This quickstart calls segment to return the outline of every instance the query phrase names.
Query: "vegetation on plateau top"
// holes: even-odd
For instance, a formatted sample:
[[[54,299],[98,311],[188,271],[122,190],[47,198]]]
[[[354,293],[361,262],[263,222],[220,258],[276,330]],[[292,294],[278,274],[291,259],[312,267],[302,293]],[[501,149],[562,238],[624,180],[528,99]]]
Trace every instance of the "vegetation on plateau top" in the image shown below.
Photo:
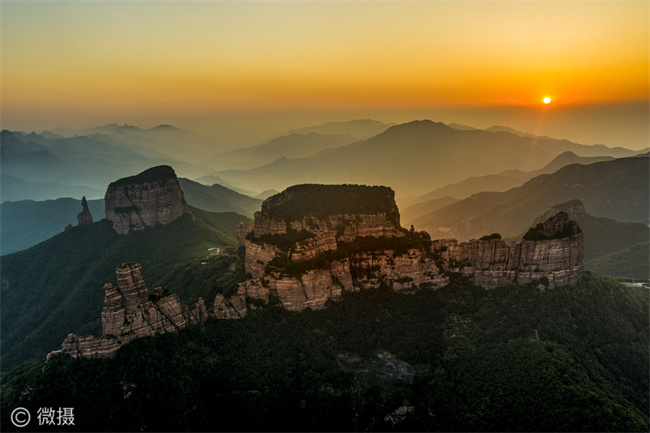
[[[268,198],[263,205],[262,211],[273,219],[286,221],[299,220],[306,216],[311,216],[319,218],[326,218],[332,215],[372,214],[385,213],[387,217],[392,218],[396,221],[399,216],[394,200],[394,192],[390,187],[380,186],[350,185],[349,184],[339,185],[303,184],[289,187],[285,190]]]
[[[169,179],[176,179],[176,174],[172,167],[165,165],[162,165],[150,168],[136,175],[122,178],[113,182],[109,185],[114,187],[128,185],[149,183]]]

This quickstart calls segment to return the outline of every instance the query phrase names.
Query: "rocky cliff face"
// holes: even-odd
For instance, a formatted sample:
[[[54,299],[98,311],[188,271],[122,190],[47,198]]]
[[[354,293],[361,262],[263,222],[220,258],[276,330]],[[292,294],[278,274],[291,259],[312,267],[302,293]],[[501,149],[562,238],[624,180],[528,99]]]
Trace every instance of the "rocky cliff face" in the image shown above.
[[[156,288],[150,296],[141,273],[140,264],[124,264],[116,269],[117,287],[110,283],[104,284],[105,298],[101,316],[103,332],[101,337],[81,337],[71,334],[63,341],[62,350],[49,354],[66,353],[75,358],[110,357],[123,345],[137,338],[169,332],[175,332],[189,325],[205,321],[208,317],[203,299],[199,298],[199,302],[191,310],[186,306],[181,304],[177,295],[165,293],[161,288]]]
[[[274,258],[289,253],[291,260],[298,263],[307,261],[319,255],[337,250],[340,243],[351,242],[360,237],[403,237],[404,233],[399,223],[399,212],[394,200],[394,192],[387,187],[369,187],[354,185],[297,185],[268,198],[263,202],[261,211],[254,214],[254,222],[246,238],[246,272],[255,278],[261,277],[267,264]]]
[[[106,218],[113,223],[113,227],[119,234],[126,234],[132,229],[140,229],[158,224],[167,224],[185,214],[191,213],[185,199],[174,170],[168,166],[159,166],[147,170],[135,176],[124,178],[110,184],[107,189],[105,196],[105,204]]]
[[[242,300],[253,299],[266,303],[272,297],[276,297],[286,310],[322,309],[329,300],[337,300],[343,291],[358,291],[363,289],[388,285],[398,290],[427,285],[435,287],[446,283],[447,279],[442,275],[419,241],[413,239],[399,224],[399,212],[394,201],[394,193],[388,188],[351,185],[298,185],[266,199],[245,239],[245,271],[252,278],[241,285],[234,300],[217,298],[214,310],[217,317],[242,317]],[[375,239],[374,243],[364,246],[368,239]],[[399,244],[399,251],[390,245]]]
[[[548,287],[577,284],[583,273],[583,234],[576,222],[569,220],[566,212],[557,212],[544,222],[529,230],[520,243],[507,244],[500,239],[482,240],[473,240],[461,243],[455,240],[437,240],[432,243],[432,251],[437,257],[444,272],[456,272],[473,279],[475,283],[488,289],[514,284],[523,284],[544,278],[548,279]]]
[[[275,296],[287,310],[322,309],[327,302],[337,300],[343,291],[356,291],[386,286],[396,290],[410,290],[421,287],[435,288],[447,284],[450,275],[456,273],[469,277],[478,285],[490,290],[499,286],[548,279],[548,287],[576,284],[583,274],[583,242],[581,229],[563,212],[552,212],[548,219],[531,229],[520,243],[507,244],[500,239],[473,240],[461,243],[453,239],[431,241],[427,233],[403,230],[399,225],[399,214],[391,194],[384,194],[386,202],[376,207],[374,212],[351,213],[340,202],[333,206],[341,213],[312,212],[294,201],[301,195],[288,190],[266,200],[252,225],[244,243],[246,249],[245,268],[250,279],[240,285],[237,295],[228,299],[220,296],[215,300],[214,311],[217,318],[239,318],[245,316],[247,302],[252,299],[266,303]],[[316,193],[331,197],[342,190],[340,186],[320,186]],[[364,195],[363,187],[357,187],[351,195],[347,190],[347,201],[357,194]],[[312,198],[312,206],[319,201]]]

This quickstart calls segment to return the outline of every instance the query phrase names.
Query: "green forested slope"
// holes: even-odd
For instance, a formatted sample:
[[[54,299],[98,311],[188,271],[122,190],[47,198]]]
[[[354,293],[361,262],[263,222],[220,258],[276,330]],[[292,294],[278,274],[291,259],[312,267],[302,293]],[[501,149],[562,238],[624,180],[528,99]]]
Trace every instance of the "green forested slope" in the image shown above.
[[[538,216],[557,204],[576,199],[581,200],[588,212],[595,216],[609,218],[622,222],[633,222],[648,223],[649,193],[649,159],[644,157],[625,158],[585,165],[575,164],[567,166],[552,174],[537,176],[519,187],[503,192],[483,192],[453,203],[414,220],[416,228],[428,231],[434,239],[442,237],[455,237],[461,240],[476,238],[491,232],[498,232],[507,237],[514,236],[525,231],[529,224]]]
[[[255,211],[259,210],[262,200],[254,198],[244,195],[218,184],[208,186],[183,178],[179,178],[179,182],[183,191],[186,201],[192,206],[213,212],[222,212],[229,211],[252,217]]]
[[[271,307],[251,312],[246,319],[237,321],[213,320],[177,333],[133,341],[108,360],[72,360],[64,356],[25,364],[2,378],[2,425],[12,429],[7,418],[12,408],[22,406],[35,413],[39,407],[75,407],[75,430],[292,431],[350,431],[354,430],[407,431],[648,431],[648,291],[623,287],[611,279],[589,274],[575,287],[564,287],[542,292],[534,284],[487,291],[462,280],[454,280],[449,286],[435,291],[421,290],[411,296],[382,289],[347,295],[323,311],[292,313]]]
[[[66,233],[62,233],[30,249],[1,257],[2,279],[1,293],[2,365],[3,372],[30,357],[41,357],[50,351],[58,348],[68,333],[87,334],[100,332],[100,315],[104,294],[103,283],[115,281],[115,268],[123,262],[137,262],[142,264],[144,277],[149,287],[154,288],[179,265],[200,257],[207,257],[210,247],[235,247],[237,223],[250,221],[245,217],[231,212],[217,214],[192,208],[193,217],[188,215],[166,225],[154,227],[120,236],[112,230],[111,223],[105,220],[86,226],[79,226]],[[183,302],[193,298],[193,293],[181,297]]]
[[[623,249],[585,262],[585,268],[601,274],[622,277],[637,279],[647,279],[650,274],[650,242],[646,241],[637,243]]]

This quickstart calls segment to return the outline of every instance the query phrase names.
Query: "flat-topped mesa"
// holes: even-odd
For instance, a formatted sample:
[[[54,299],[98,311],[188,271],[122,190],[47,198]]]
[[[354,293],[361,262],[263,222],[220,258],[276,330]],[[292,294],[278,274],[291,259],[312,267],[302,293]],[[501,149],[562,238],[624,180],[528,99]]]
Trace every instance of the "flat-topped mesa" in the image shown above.
[[[584,256],[582,231],[575,221],[570,221],[567,212],[556,212],[550,218],[530,229],[519,243],[507,244],[499,238],[494,239],[476,240],[460,243],[454,239],[434,240],[430,249],[445,272],[455,272],[471,278],[476,284],[488,289],[515,284],[525,284],[535,280],[548,279],[548,288],[567,285],[575,285],[582,277]]]
[[[61,350],[52,353],[48,356],[65,352],[74,358],[81,357],[87,358],[110,357],[123,345],[138,338],[169,332],[175,332],[189,325],[205,321],[208,317],[204,301],[201,297],[192,310],[181,304],[177,295],[165,293],[162,288],[156,288],[150,296],[142,277],[140,264],[135,263],[124,263],[116,269],[117,279],[117,287],[110,283],[104,284],[105,296],[101,315],[102,325],[102,337],[96,338],[92,336],[80,337],[70,333],[64,341]]]
[[[261,211],[255,213],[252,228],[246,237],[246,272],[255,277],[262,276],[264,267],[276,256],[283,253],[290,252],[292,260],[298,262],[309,260],[319,254],[336,250],[340,242],[352,242],[358,237],[372,236],[377,238],[403,237],[404,232],[400,225],[399,211],[395,203],[393,189],[381,186],[345,185],[326,185],[307,184],[293,186],[264,200]]]
[[[126,234],[132,229],[141,229],[147,226],[170,223],[185,214],[191,214],[189,207],[185,200],[184,195],[174,170],[168,166],[158,166],[149,169],[137,175],[117,180],[108,186],[105,196],[105,206],[106,218],[113,223],[114,230],[121,234]]]
[[[251,305],[247,300],[254,299],[266,303],[275,296],[286,310],[322,309],[328,301],[337,300],[343,291],[356,291],[384,286],[397,290],[410,290],[422,287],[436,288],[447,284],[452,273],[470,277],[476,284],[488,289],[538,280],[547,288],[576,284],[583,275],[583,234],[577,223],[569,220],[565,212],[553,211],[548,219],[531,229],[520,243],[505,243],[498,234],[460,243],[456,239],[431,240],[426,232],[407,231],[399,226],[399,215],[390,189],[382,187],[302,185],[274,196],[264,202],[261,212],[256,213],[255,221],[246,237],[245,269],[250,279],[240,284],[237,294],[227,298],[220,295],[215,299],[214,313],[217,318],[243,318]],[[363,208],[374,193],[385,201]],[[344,208],[346,201],[342,197],[352,200],[354,213]]]
[[[307,308],[320,309],[330,300],[338,300],[343,290],[354,291],[386,284],[398,290],[426,284],[437,286],[446,282],[427,253],[420,234],[410,233],[401,227],[399,212],[394,199],[394,193],[389,187],[352,185],[309,185],[294,186],[265,200],[260,211],[255,213],[255,220],[245,240],[245,271],[253,278],[241,284],[237,296],[230,299],[216,299],[214,309],[216,317],[230,318],[243,317],[246,311],[241,305],[243,300],[251,298],[267,302],[271,296],[277,297],[285,309],[297,311]]]
[[[400,218],[398,209],[395,203],[393,190],[383,186],[302,184],[290,187],[283,191],[268,198],[264,201],[260,212],[256,212],[253,230],[255,236],[284,234],[292,230],[303,230],[313,233],[325,230],[339,231],[338,236],[350,242],[349,236],[359,235],[363,236],[376,234],[380,236],[400,235]],[[349,231],[354,229],[360,233]]]

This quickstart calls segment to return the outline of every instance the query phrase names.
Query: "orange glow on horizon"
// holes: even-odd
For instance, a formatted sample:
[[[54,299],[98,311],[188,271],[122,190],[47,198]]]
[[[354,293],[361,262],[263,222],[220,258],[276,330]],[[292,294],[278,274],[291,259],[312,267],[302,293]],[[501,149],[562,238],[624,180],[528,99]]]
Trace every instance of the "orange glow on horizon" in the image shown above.
[[[436,107],[539,106],[540,89],[554,96],[553,107],[648,100],[649,80],[647,5],[637,3],[611,4],[490,2],[486,3],[272,3],[241,4],[226,2],[182,3],[56,2],[49,3],[9,2],[3,5],[3,28],[2,112],[5,119],[27,119],[32,111],[70,117],[91,116],[100,119],[112,112],[177,114],[237,110],[328,110]],[[548,32],[549,21],[553,23],[553,33]]]

